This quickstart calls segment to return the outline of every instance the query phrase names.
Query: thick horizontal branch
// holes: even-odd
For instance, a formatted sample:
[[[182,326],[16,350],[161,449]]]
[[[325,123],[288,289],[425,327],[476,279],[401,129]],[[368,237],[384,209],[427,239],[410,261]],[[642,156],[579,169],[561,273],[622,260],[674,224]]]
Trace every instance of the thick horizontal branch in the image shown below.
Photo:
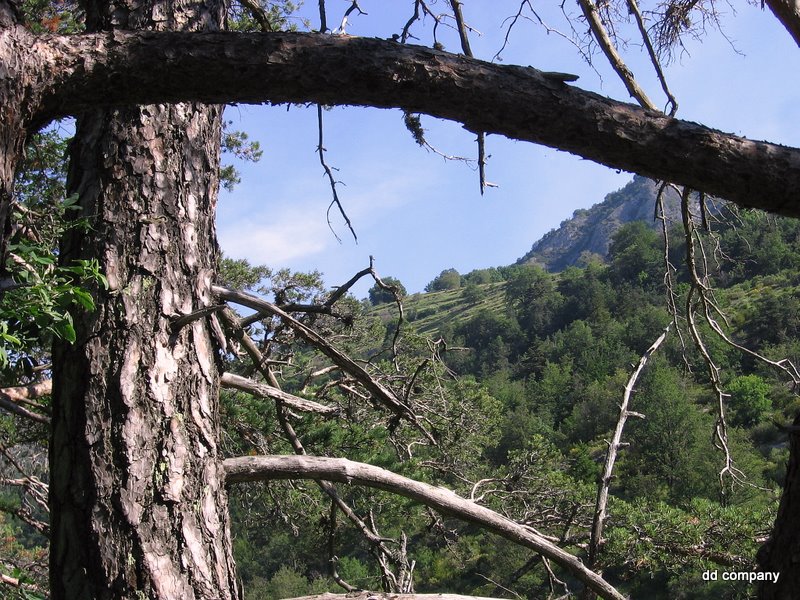
[[[529,548],[550,559],[569,571],[602,597],[620,600],[624,598],[615,588],[589,569],[576,557],[548,541],[528,528],[513,521],[491,510],[459,496],[449,490],[406,478],[381,468],[344,459],[306,456],[255,456],[225,459],[224,463],[227,483],[281,479],[308,479],[340,482],[367,486],[401,495],[466,521],[480,526],[516,543]]]
[[[170,32],[119,32],[70,36],[47,35],[34,38],[18,29],[14,36],[0,37],[0,43],[31,48],[25,59],[41,89],[34,125],[100,105],[143,104],[192,100],[214,103],[313,102],[328,105],[355,105],[405,109],[459,122],[471,131],[493,133],[550,146],[616,168],[671,181],[748,206],[800,217],[800,149],[753,141],[600,96],[549,78],[534,68],[493,64],[433,49],[377,39],[300,33]],[[12,39],[27,35],[29,40]]]
[[[329,416],[335,416],[339,412],[335,407],[331,407],[284,392],[278,388],[231,373],[224,373],[221,377],[220,382],[223,387],[241,390],[256,396],[282,401],[288,407],[301,411],[314,413]]]

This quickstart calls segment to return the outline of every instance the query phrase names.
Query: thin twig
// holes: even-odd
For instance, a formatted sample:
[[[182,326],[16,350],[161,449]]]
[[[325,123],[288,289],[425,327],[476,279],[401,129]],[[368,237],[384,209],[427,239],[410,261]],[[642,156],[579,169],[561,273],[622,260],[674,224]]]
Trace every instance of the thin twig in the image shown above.
[[[674,117],[677,112],[678,105],[675,97],[669,88],[661,63],[645,26],[644,19],[638,5],[637,0],[627,0],[629,11],[634,17],[642,39],[646,48],[651,62],[663,91],[667,98],[669,107],[668,115]]]
[[[467,27],[464,20],[460,0],[450,0],[451,5],[460,39],[462,51],[467,57],[473,57],[468,35]],[[478,159],[479,182],[481,195],[483,195],[487,186],[485,174],[486,159],[485,150],[485,133],[481,131],[477,133]]]
[[[337,186],[338,181],[334,177],[331,167],[327,163],[324,156],[325,150],[323,140],[323,133],[324,129],[323,120],[323,106],[318,104],[317,106],[318,128],[318,144],[317,149],[320,163],[323,168],[330,185],[332,194],[332,199],[327,210],[327,222],[330,229],[337,241],[341,242],[341,239],[335,231],[331,222],[330,215],[331,210],[335,205],[338,209],[353,237],[357,243],[358,239],[351,222],[341,203],[338,195]]]
[[[331,33],[345,35],[346,33],[346,28],[350,14],[357,9],[359,15],[367,15],[369,14],[362,10],[358,3],[358,0],[352,0],[349,8],[345,12],[342,19],[339,27]]]

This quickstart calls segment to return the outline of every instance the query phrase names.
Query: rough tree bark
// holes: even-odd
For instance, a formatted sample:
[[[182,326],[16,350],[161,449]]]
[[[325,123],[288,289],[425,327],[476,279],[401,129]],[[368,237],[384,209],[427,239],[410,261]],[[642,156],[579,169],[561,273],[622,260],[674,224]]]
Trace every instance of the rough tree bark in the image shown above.
[[[795,419],[789,433],[790,452],[784,486],[774,528],[770,539],[758,552],[757,561],[761,572],[780,572],[780,577],[777,583],[761,583],[758,596],[762,600],[795,600],[800,592],[800,414]]]
[[[238,597],[218,439],[218,365],[208,319],[197,319],[174,332],[172,317],[209,305],[218,252],[214,225],[217,190],[221,107],[193,104],[88,111],[78,118],[68,182],[71,192],[79,193],[82,216],[88,219],[92,230],[75,232],[62,244],[61,259],[97,258],[109,282],[108,290],[98,290],[95,313],[75,315],[76,344],[59,343],[54,350],[53,430],[50,449],[51,497],[51,598],[64,599],[138,598],[231,600]],[[221,22],[221,3],[147,2],[88,3],[87,23],[96,29],[175,26],[198,29]]]
[[[50,450],[52,537],[51,544],[51,591],[53,599],[128,598],[138,591],[153,599],[237,598],[229,538],[227,508],[218,447],[218,376],[213,343],[206,320],[197,320],[173,334],[169,318],[211,303],[210,291],[217,252],[214,229],[219,108],[176,105],[93,113],[80,118],[73,150],[72,185],[93,228],[90,235],[76,235],[63,247],[63,259],[97,257],[109,281],[109,290],[98,290],[96,312],[76,316],[77,343],[57,345],[54,352],[53,431]]]
[[[2,101],[0,113],[0,258],[5,257],[6,243],[11,230],[9,212],[12,199],[14,177],[27,137],[27,124],[38,109],[37,102],[30,103],[26,101],[28,95],[25,88],[26,72],[25,61],[18,58],[29,51],[19,40],[27,34],[18,24],[19,15],[14,4],[0,1],[0,97]],[[0,259],[0,275],[5,271],[5,261]]]

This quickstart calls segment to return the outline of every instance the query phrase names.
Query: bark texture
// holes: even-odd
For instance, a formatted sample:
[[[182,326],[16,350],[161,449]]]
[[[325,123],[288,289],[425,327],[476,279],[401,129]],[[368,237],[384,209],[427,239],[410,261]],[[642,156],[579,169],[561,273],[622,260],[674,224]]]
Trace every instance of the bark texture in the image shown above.
[[[224,463],[228,483],[277,479],[309,479],[363,485],[401,495],[479,526],[523,546],[530,548],[563,567],[601,597],[617,600],[625,600],[623,596],[612,586],[585,566],[578,558],[543,538],[530,528],[519,524],[485,507],[465,499],[449,490],[407,478],[378,467],[345,459],[307,456],[250,456],[226,459]]]
[[[39,70],[49,75],[38,118],[43,122],[59,115],[71,114],[89,106],[191,100],[211,102],[313,102],[332,105],[352,104],[386,108],[397,107],[460,122],[473,131],[499,134],[567,151],[609,166],[679,183],[747,206],[800,217],[800,149],[753,141],[607,98],[560,82],[533,68],[497,65],[432,49],[376,39],[292,33],[116,33],[91,36],[42,36],[30,42]]]
[[[783,25],[792,37],[796,44],[800,47],[800,2],[797,0],[765,0],[765,2],[775,16]]]
[[[10,209],[13,196],[13,182],[18,163],[22,155],[27,137],[26,123],[33,118],[29,92],[26,88],[27,73],[25,61],[19,59],[30,51],[25,45],[26,32],[17,24],[18,14],[15,6],[7,2],[0,0],[0,98],[2,102],[0,106],[0,276],[5,270],[6,244],[11,231]],[[33,102],[35,112],[38,108],[38,102]],[[0,291],[1,298],[4,291]]]
[[[98,291],[95,313],[75,315],[77,343],[58,345],[54,351],[53,429],[50,452],[52,536],[51,543],[51,597],[55,600],[144,598],[228,600],[238,597],[231,548],[223,470],[218,447],[218,367],[208,319],[197,319],[174,332],[173,318],[211,304],[211,286],[218,254],[214,225],[218,178],[220,107],[191,104],[110,110],[98,109],[84,113],[78,121],[69,176],[70,191],[79,193],[82,213],[92,229],[71,235],[63,244],[61,255],[65,262],[75,258],[98,258],[110,288]],[[171,3],[88,3],[87,20],[90,27],[204,27],[208,18],[218,21],[222,7],[211,2],[203,7],[180,1]]]
[[[800,592],[800,415],[794,419],[793,430],[790,434],[790,452],[785,481],[775,525],[770,539],[759,551],[757,558],[760,572],[780,572],[778,583],[761,583],[758,597],[762,600],[795,600]]]
[[[51,590],[53,599],[130,598],[139,592],[152,599],[236,598],[228,526],[227,505],[218,446],[218,374],[213,343],[206,320],[197,320],[173,334],[169,317],[208,305],[217,252],[214,229],[219,121],[219,109],[186,105],[96,112],[79,120],[70,181],[81,196],[81,207],[93,226],[89,235],[76,235],[63,247],[63,259],[98,257],[110,287],[99,291],[96,312],[76,316],[77,344],[60,344],[54,351],[53,437],[51,443]]]

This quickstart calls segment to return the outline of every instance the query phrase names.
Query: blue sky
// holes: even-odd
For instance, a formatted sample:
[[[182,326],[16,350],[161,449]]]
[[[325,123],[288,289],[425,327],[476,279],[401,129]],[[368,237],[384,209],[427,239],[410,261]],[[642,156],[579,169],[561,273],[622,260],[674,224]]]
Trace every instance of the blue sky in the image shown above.
[[[476,268],[510,264],[529,250],[531,244],[579,208],[588,207],[627,183],[632,177],[555,150],[493,136],[487,138],[487,179],[498,185],[480,196],[477,173],[470,165],[441,158],[417,146],[404,127],[400,111],[339,107],[324,112],[326,159],[341,182],[339,194],[359,236],[356,244],[339,218],[333,219],[341,244],[330,231],[325,216],[331,193],[316,154],[317,129],[315,108],[242,106],[228,108],[225,116],[261,143],[265,155],[258,165],[238,164],[244,180],[232,194],[224,193],[220,201],[218,228],[223,251],[229,256],[275,267],[322,271],[329,286],[339,284],[367,265],[371,254],[380,273],[398,277],[411,292],[419,291],[442,270],[453,267],[464,273]],[[723,17],[724,35],[712,30],[702,43],[690,40],[687,51],[668,67],[668,78],[680,104],[679,117],[752,138],[800,146],[800,51],[772,14],[744,3]],[[594,58],[596,71],[587,65],[570,44],[530,22],[520,22],[513,32],[502,62],[579,74],[577,85],[624,101],[628,96],[600,55]],[[503,18],[513,14],[520,2],[464,2],[465,19],[483,34],[472,38],[473,53],[489,61],[504,43]],[[359,1],[368,16],[351,16],[347,34],[388,38],[399,31],[410,15],[411,2]],[[422,117],[428,141],[445,153],[475,158],[474,136],[455,124]],[[638,48],[631,46],[625,57],[659,106],[664,102]],[[328,0],[329,24],[337,25],[350,1]],[[559,10],[545,14],[551,26],[567,29]],[[447,50],[458,52],[459,45],[453,31],[442,37]],[[430,44],[430,28],[417,25],[413,30],[423,44]],[[317,26],[316,2],[309,2],[302,14]],[[364,284],[354,292],[362,298],[370,284]]]

